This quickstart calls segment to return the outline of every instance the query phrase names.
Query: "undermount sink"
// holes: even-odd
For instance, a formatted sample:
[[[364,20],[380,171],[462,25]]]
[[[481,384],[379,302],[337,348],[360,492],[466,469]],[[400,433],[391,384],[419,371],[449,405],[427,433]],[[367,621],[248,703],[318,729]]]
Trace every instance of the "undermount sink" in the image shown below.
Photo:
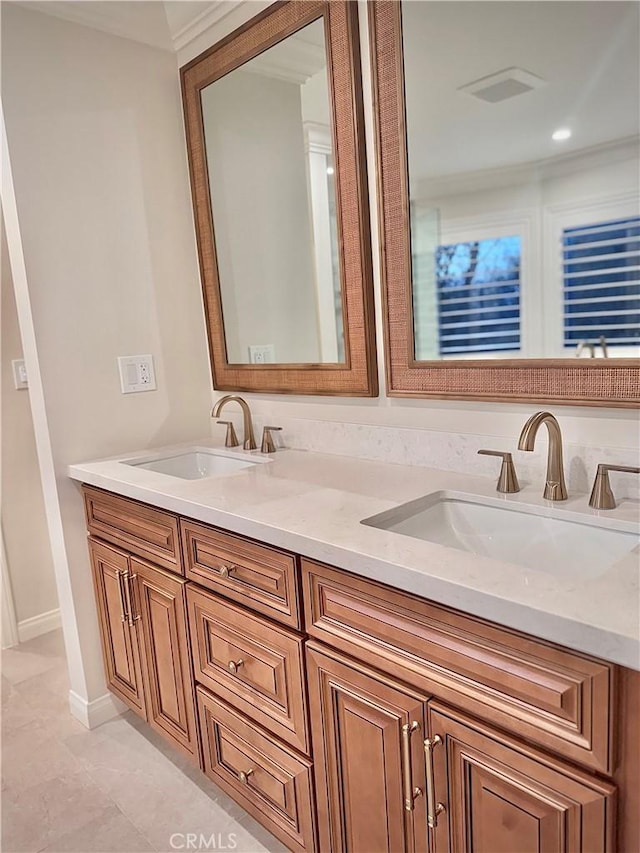
[[[489,499],[458,493],[440,491],[363,520],[363,524],[529,568],[550,572],[557,576],[586,579],[598,577],[620,559],[638,547],[640,536],[632,523],[624,525],[627,529],[614,529],[597,519],[582,519],[575,513],[563,510],[571,518],[562,518],[543,507],[499,503],[499,499]]]
[[[270,461],[262,458],[238,458],[238,454],[204,448],[194,448],[159,457],[154,455],[130,460],[123,460],[123,464],[156,472],[183,479],[192,480],[223,476]]]

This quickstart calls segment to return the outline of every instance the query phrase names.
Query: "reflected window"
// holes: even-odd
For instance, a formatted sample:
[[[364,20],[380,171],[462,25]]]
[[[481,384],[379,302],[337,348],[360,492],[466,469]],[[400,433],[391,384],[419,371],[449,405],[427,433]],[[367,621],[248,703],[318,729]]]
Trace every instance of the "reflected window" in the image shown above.
[[[521,238],[517,235],[437,246],[435,257],[438,312],[438,335],[440,356],[449,356],[470,353],[478,354],[520,350]]]
[[[637,346],[640,342],[640,216],[564,229],[562,233],[563,253],[564,313],[564,348],[574,348],[580,345],[607,347],[614,346]]]

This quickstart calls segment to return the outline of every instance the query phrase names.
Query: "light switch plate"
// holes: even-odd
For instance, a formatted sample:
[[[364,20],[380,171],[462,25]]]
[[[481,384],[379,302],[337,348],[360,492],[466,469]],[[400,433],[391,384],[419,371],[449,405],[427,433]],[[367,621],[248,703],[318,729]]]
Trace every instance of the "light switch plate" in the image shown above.
[[[14,383],[16,390],[23,390],[28,389],[28,378],[24,359],[12,360],[12,364]]]
[[[249,353],[250,363],[254,364],[269,363],[275,363],[275,353],[273,344],[267,344],[265,345],[249,345]]]
[[[152,355],[148,354],[146,355],[126,356],[118,357],[118,365],[120,377],[121,389],[123,394],[150,391],[157,389],[153,359]]]

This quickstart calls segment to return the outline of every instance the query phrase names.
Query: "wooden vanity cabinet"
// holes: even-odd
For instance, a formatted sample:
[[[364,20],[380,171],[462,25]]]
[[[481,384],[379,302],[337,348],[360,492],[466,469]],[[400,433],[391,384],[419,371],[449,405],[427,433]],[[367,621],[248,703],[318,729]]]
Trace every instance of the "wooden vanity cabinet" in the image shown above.
[[[178,577],[134,557],[119,549],[90,538],[89,542],[107,683],[110,690],[184,754],[199,764],[199,754],[191,664],[187,635],[185,581]]]
[[[613,851],[615,787],[558,760],[467,715],[420,695],[401,683],[310,642],[307,648],[312,729],[316,738],[315,761],[321,850],[398,853],[429,850],[433,853],[580,853]]]
[[[292,850],[331,853],[636,853],[640,848],[640,728],[640,674],[543,641],[325,565],[95,489],[85,489],[89,542],[108,687],[180,751],[199,760],[201,738],[205,772]]]
[[[618,819],[615,782],[620,767],[638,766],[640,755],[618,756],[613,736],[616,725],[615,667],[322,565],[302,559],[306,628],[312,639],[307,645],[307,666],[321,849],[362,853],[429,850],[433,853],[600,853],[616,850],[632,853],[633,821],[637,822],[637,791],[627,785]],[[637,744],[628,725],[622,751]]]

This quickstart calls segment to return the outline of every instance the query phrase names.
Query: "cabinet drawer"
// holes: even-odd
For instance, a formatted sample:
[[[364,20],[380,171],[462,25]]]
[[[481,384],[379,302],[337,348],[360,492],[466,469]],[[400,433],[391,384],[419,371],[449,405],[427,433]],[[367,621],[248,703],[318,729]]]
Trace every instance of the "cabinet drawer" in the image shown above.
[[[590,768],[611,773],[613,758],[610,731],[614,667],[456,612],[337,570],[303,559],[302,572],[306,625],[310,635],[469,711],[474,714]]]
[[[204,764],[205,773],[286,845],[290,849],[296,851],[311,851],[315,850],[311,768],[311,762],[276,744],[272,738],[202,688],[197,687],[197,699],[203,742]]]
[[[83,487],[87,525],[90,534],[120,546],[137,555],[148,559],[152,562],[175,572],[182,573],[180,558],[178,518],[168,513],[134,501],[89,487]]]
[[[192,651],[194,662],[195,678],[216,694],[285,741],[303,752],[309,752],[305,692],[303,677],[303,642],[300,637],[218,597],[189,585],[187,593]]]
[[[210,589],[294,628],[301,628],[295,556],[191,521],[181,520],[184,561],[187,577]]]

